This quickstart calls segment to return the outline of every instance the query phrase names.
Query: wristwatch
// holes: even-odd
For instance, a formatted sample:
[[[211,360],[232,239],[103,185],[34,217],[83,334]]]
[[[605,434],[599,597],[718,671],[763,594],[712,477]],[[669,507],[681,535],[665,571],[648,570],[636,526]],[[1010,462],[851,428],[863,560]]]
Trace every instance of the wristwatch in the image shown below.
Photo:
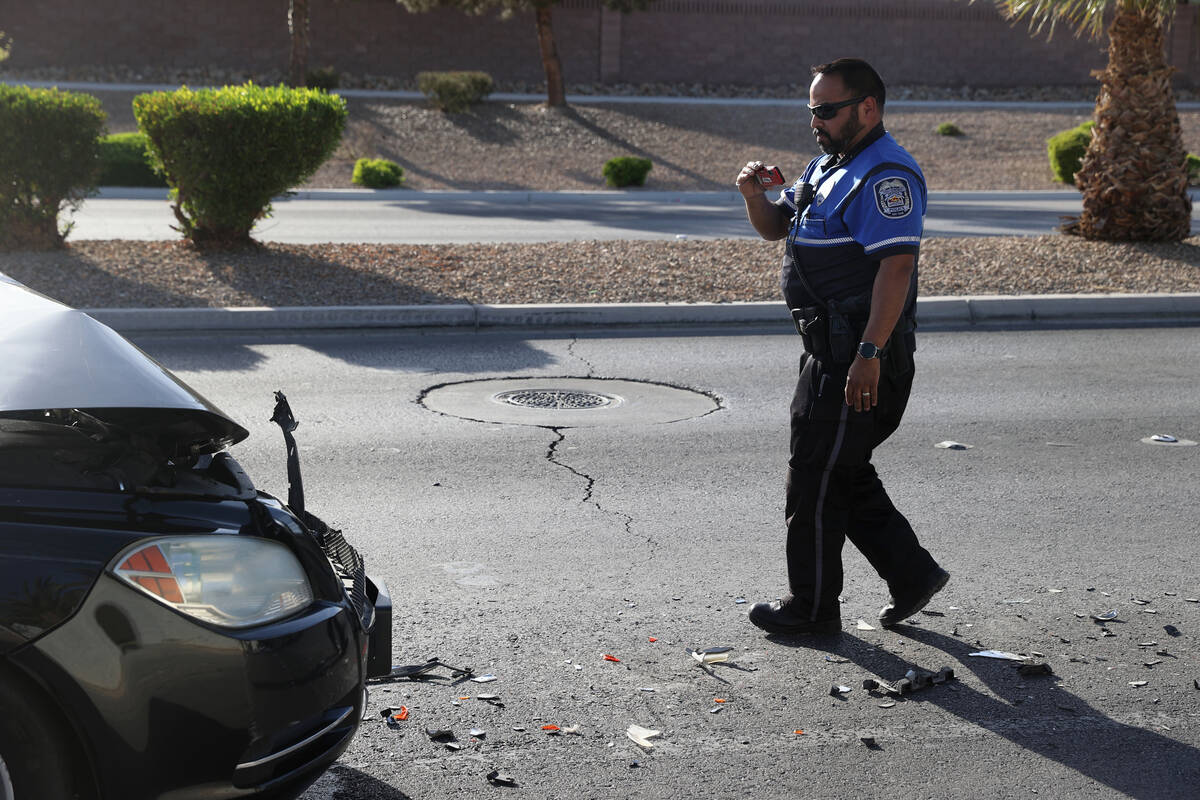
[[[864,359],[876,359],[880,357],[881,353],[881,348],[870,342],[866,341],[861,341],[858,346],[857,351],[858,356]]]

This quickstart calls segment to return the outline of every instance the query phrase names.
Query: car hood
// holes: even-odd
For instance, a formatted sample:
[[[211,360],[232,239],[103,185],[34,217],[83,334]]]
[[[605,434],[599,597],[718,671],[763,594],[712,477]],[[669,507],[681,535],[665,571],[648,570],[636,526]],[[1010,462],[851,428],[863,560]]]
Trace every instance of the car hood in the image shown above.
[[[130,413],[144,408],[147,412],[137,416],[139,428],[177,453],[195,455],[219,451],[249,436],[246,430],[122,336],[82,312],[55,302],[0,272],[0,414],[25,413],[54,409],[82,409],[93,413],[101,409],[122,409],[122,419],[132,418]]]

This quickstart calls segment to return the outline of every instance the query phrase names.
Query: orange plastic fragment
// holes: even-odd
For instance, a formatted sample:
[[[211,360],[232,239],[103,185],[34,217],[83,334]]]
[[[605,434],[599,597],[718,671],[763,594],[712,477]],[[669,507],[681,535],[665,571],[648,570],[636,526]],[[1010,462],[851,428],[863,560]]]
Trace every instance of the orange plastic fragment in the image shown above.
[[[400,721],[407,720],[409,715],[409,709],[405,706],[401,706],[398,712],[392,715],[392,718]]]
[[[604,654],[603,657],[604,660],[617,663],[620,663],[620,659],[612,655],[608,654]]]
[[[459,700],[463,700],[470,699],[470,696],[459,696],[458,698]]]
[[[713,702],[715,703],[722,704],[726,703],[728,701],[726,699],[718,698],[714,698]]]
[[[798,729],[794,731],[795,736],[796,735],[804,735],[804,731]]]
[[[551,724],[547,724],[542,726],[542,730],[551,731],[556,731],[560,730],[559,726]]]
[[[657,637],[649,637],[649,642],[653,642],[652,643],[657,641]]]

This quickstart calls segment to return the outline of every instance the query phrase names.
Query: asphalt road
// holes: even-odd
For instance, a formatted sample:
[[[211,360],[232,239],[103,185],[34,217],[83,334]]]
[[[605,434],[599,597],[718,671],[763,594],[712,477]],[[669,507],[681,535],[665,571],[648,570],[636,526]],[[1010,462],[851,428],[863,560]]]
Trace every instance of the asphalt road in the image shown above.
[[[564,241],[598,239],[740,238],[757,236],[746,221],[743,202],[737,192],[415,192],[394,190],[371,192],[329,190],[303,193],[274,203],[274,216],[260,223],[253,233],[260,240],[287,243],[355,242],[412,244],[435,243]],[[1053,192],[932,192],[925,224],[925,236],[1033,235],[1053,232],[1064,215],[1078,214],[1081,206],[1077,191]],[[74,218],[73,239],[122,239],[151,240],[179,238],[171,226],[176,223],[162,191],[106,189],[101,196],[86,201]]]
[[[305,795],[305,800],[483,797],[515,790],[489,787],[484,776],[495,768],[514,776],[528,797],[1150,798],[1195,798],[1200,779],[1199,605],[1197,499],[1200,447],[1143,444],[1155,432],[1200,440],[1195,364],[1163,354],[1200,349],[1200,328],[1111,331],[928,333],[921,337],[916,387],[904,425],[875,458],[895,501],[954,578],[918,622],[895,632],[857,630],[886,601],[885,589],[861,556],[847,547],[842,637],[768,640],[744,618],[749,604],[784,590],[782,503],[786,410],[798,349],[794,336],[730,331],[711,336],[605,332],[582,335],[335,333],[271,338],[260,335],[136,337],[136,342],[252,430],[233,451],[264,490],[285,493],[284,444],[269,422],[273,389],[284,389],[296,414],[309,508],[346,533],[390,587],[396,605],[394,663],[420,663],[434,656],[499,676],[494,683],[373,684],[368,721],[339,764]],[[562,429],[551,411],[535,425],[471,421],[430,410],[417,400],[434,385],[488,378],[567,376],[652,381],[707,393],[720,407],[687,420],[640,422],[636,396],[616,424]],[[955,668],[958,678],[885,707],[860,686],[864,677],[896,679],[912,666]],[[1008,663],[968,655],[984,648],[1022,653],[1050,664],[1056,676],[1023,677]],[[701,670],[684,648],[732,646],[732,663]],[[642,750],[624,735],[631,722],[662,731],[653,750]],[[464,749],[453,753],[425,737],[425,727],[452,728]],[[390,731],[377,715],[385,705],[409,707],[410,720]],[[542,725],[578,726],[578,734],[546,735]],[[945,439],[973,445],[961,452],[933,446]],[[1111,610],[1119,619],[1101,626],[1090,616]],[[503,708],[476,699],[483,692],[499,694]],[[830,685],[852,687],[835,699]]]

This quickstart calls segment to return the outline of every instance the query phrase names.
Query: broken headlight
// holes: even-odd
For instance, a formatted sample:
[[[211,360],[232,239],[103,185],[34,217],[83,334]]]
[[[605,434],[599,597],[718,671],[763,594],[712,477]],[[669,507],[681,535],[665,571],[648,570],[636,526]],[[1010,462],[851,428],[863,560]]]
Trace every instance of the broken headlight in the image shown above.
[[[231,535],[209,535],[196,537],[169,537],[139,543],[115,558],[111,572],[126,583],[178,611],[206,623],[229,628],[242,628],[276,621],[302,610],[313,602],[312,588],[298,559],[285,545],[269,540]]]

